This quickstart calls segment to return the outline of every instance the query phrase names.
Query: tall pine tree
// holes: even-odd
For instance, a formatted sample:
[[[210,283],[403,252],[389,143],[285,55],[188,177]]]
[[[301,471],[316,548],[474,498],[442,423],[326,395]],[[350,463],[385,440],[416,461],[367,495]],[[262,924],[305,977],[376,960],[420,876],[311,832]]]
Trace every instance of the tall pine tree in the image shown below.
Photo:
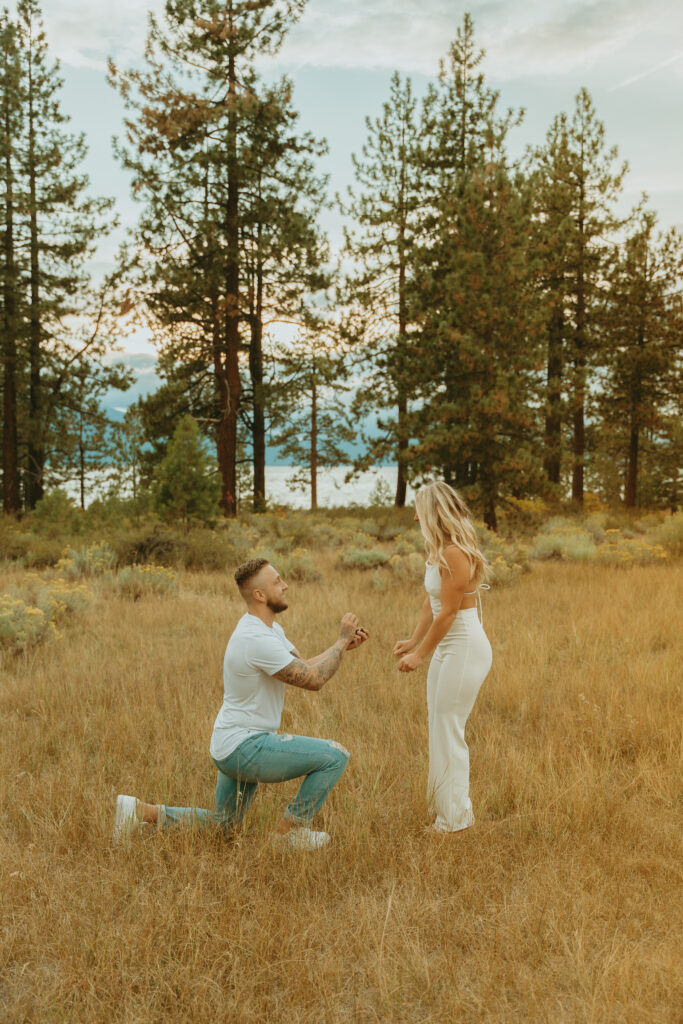
[[[567,412],[572,437],[571,452],[572,498],[579,503],[583,502],[586,452],[586,410],[592,371],[600,359],[601,321],[605,297],[604,284],[613,233],[623,225],[614,211],[627,166],[615,167],[618,155],[616,147],[607,148],[605,126],[598,118],[589,93],[583,88],[577,96],[573,116],[559,115],[552,124],[544,147],[535,154],[539,173],[537,213],[547,229],[544,272],[550,305],[547,329],[546,471],[552,483],[560,482],[559,458],[563,391],[567,396]]]
[[[286,31],[303,9],[303,0],[257,0],[199,5],[191,0],[167,0],[164,29],[151,17],[146,70],[121,74],[112,65],[111,74],[133,114],[127,122],[128,147],[119,150],[124,163],[134,174],[133,189],[145,204],[135,239],[137,284],[151,320],[167,348],[172,374],[193,365],[199,375],[212,374],[214,393],[207,420],[213,425],[222,487],[221,505],[227,516],[236,512],[239,423],[245,406],[241,354],[251,350],[256,414],[252,426],[262,444],[259,313],[259,261],[254,252],[264,253],[263,238],[254,240],[261,175],[262,196],[266,177],[273,181],[284,167],[277,150],[312,153],[316,145],[273,128],[278,117],[289,126],[292,120],[288,89],[260,91],[253,65],[255,55],[276,52]],[[296,241],[289,248],[295,263],[302,249]],[[294,177],[283,193],[295,191]],[[257,465],[263,466],[262,450],[258,450]]]
[[[2,245],[0,269],[2,289],[2,305],[0,327],[3,390],[2,455],[3,508],[5,513],[16,514],[20,511],[20,484],[18,454],[18,415],[17,406],[20,305],[20,275],[16,251],[16,200],[19,153],[18,141],[22,125],[22,87],[19,52],[16,27],[6,10],[0,14],[0,179],[2,190]]]
[[[479,66],[484,55],[475,48],[473,23],[467,15],[440,71],[439,86],[428,94],[424,111],[423,181],[429,193],[422,207],[420,243],[414,248],[414,286],[411,291],[413,317],[417,325],[408,372],[418,400],[412,419],[416,441],[411,449],[412,464],[418,474],[438,472],[449,482],[464,489],[482,511],[488,526],[497,528],[497,508],[508,493],[519,495],[538,488],[537,443],[537,378],[540,361],[541,320],[534,298],[534,264],[530,245],[531,191],[528,181],[506,156],[506,136],[522,115],[497,112],[498,94],[487,87]]]
[[[409,389],[405,369],[410,341],[408,331],[408,278],[411,248],[416,228],[420,191],[418,172],[419,123],[410,80],[403,82],[397,72],[391,79],[390,95],[378,119],[365,119],[368,135],[360,157],[353,157],[356,186],[348,189],[348,201],[342,205],[343,212],[355,221],[356,227],[345,232],[345,255],[353,261],[355,271],[347,276],[344,300],[349,307],[346,330],[356,342],[358,360],[364,370],[373,369],[371,380],[356,393],[355,413],[361,418],[372,410],[383,412],[378,423],[381,433],[370,438],[366,454],[358,466],[368,465],[390,455],[397,463],[395,503],[400,508],[406,503],[408,440],[407,426]]]
[[[634,229],[623,245],[617,248],[609,277],[609,308],[605,328],[606,341],[603,356],[607,372],[600,391],[599,404],[603,419],[617,431],[622,445],[618,460],[625,468],[624,502],[631,509],[640,503],[639,477],[644,436],[652,439],[651,456],[657,452],[657,434],[666,433],[680,384],[680,371],[683,337],[683,298],[679,289],[683,278],[683,237],[675,230],[657,236],[655,213],[643,211],[638,214]]]
[[[294,489],[309,489],[310,507],[313,511],[318,505],[318,472],[349,462],[346,446],[355,441],[355,432],[340,398],[340,392],[348,389],[343,383],[345,375],[343,355],[319,318],[310,317],[306,329],[290,344],[275,350],[273,380],[271,386],[272,415],[271,442],[279,448],[281,457],[292,459],[297,469],[288,482]]]

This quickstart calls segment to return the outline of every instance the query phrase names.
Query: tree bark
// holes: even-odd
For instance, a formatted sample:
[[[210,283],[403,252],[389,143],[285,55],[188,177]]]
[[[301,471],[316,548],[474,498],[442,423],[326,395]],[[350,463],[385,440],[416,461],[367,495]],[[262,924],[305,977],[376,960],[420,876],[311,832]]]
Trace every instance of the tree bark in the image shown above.
[[[80,496],[80,509],[85,512],[85,446],[83,434],[83,416],[80,412],[79,417],[79,474]]]
[[[562,425],[561,404],[563,361],[562,343],[563,339],[563,307],[558,304],[552,314],[548,330],[547,379],[545,431],[545,445],[544,468],[548,481],[553,484],[559,484],[561,471],[561,429]]]
[[[584,185],[582,179],[578,223],[579,233],[578,246],[576,327],[574,343],[574,380],[572,418],[573,426],[572,495],[573,501],[583,504],[584,494],[585,430],[584,410],[585,406],[586,349],[586,286],[583,261],[585,241],[584,234]]]
[[[250,372],[253,394],[253,421],[252,430],[253,452],[253,503],[255,512],[264,512],[266,507],[265,457],[266,453],[265,432],[265,408],[263,388],[263,353],[262,349],[263,329],[263,269],[261,253],[261,240],[262,228],[260,222],[257,231],[257,251],[255,308],[251,334],[250,356]]]
[[[627,474],[625,492],[625,506],[629,508],[634,508],[637,503],[637,488],[638,468],[639,446],[639,429],[632,416],[629,435],[629,448]]]
[[[405,135],[403,136],[404,152],[401,175],[400,222],[398,244],[399,268],[398,297],[398,315],[399,323],[398,340],[399,378],[397,402],[397,477],[395,497],[395,507],[401,508],[405,506],[407,486],[406,473],[407,456],[409,441],[405,427],[408,407],[404,376],[405,372],[404,359],[407,335],[406,254],[406,198]]]
[[[629,508],[635,508],[637,503],[637,492],[639,465],[639,451],[642,393],[637,373],[631,380],[631,404],[629,422],[629,444],[626,483],[625,490],[625,506]],[[639,341],[641,349],[643,347],[642,332]]]
[[[43,418],[41,376],[42,363],[40,314],[39,257],[36,182],[34,104],[32,66],[31,57],[29,53],[29,157],[28,161],[30,224],[30,304],[29,327],[29,362],[30,366],[29,385],[28,466],[25,488],[26,502],[29,509],[33,509],[44,493],[44,467]]]
[[[318,442],[317,403],[317,391],[315,377],[315,368],[314,366],[312,381],[311,404],[310,478],[311,493],[310,510],[316,510],[317,502]]]
[[[237,441],[237,420],[241,395],[241,383],[239,371],[240,332],[239,328],[239,196],[236,114],[236,73],[234,53],[230,53],[228,67],[228,183],[225,220],[227,255],[225,274],[224,352],[220,352],[220,341],[214,330],[214,371],[216,376],[219,401],[219,420],[217,432],[217,458],[222,481],[221,506],[226,517],[235,517],[237,509],[237,484],[236,463]],[[233,6],[231,1],[228,9],[230,33],[233,28]]]
[[[17,273],[14,250],[14,212],[11,120],[9,92],[6,88],[4,98],[3,124],[6,150],[4,163],[5,179],[4,282],[3,293],[3,344],[2,348],[3,366],[3,509],[6,514],[14,515],[20,512],[17,426],[16,366],[17,362],[17,323],[16,294]],[[9,78],[8,61],[5,57],[5,81]]]

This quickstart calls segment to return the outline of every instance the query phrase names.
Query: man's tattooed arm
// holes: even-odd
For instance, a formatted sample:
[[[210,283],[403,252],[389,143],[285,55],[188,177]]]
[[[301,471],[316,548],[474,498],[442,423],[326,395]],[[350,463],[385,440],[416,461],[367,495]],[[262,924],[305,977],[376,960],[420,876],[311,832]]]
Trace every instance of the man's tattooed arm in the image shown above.
[[[320,659],[315,665],[308,665],[302,660],[296,657],[279,672],[275,673],[275,677],[284,682],[308,690],[319,691],[337,670],[340,664],[348,643],[346,639],[340,638]]]

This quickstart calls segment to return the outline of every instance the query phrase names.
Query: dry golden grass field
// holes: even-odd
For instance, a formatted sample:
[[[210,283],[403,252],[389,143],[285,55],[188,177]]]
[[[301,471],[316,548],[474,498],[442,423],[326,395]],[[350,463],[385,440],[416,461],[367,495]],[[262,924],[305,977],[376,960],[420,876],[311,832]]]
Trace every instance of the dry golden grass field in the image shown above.
[[[683,1020],[682,962],[681,621],[683,574],[679,565],[624,569],[549,563],[485,597],[485,625],[494,649],[494,666],[468,723],[476,826],[460,835],[426,834],[426,667],[409,677],[397,674],[389,651],[397,638],[407,635],[422,598],[419,585],[398,582],[379,594],[361,571],[332,572],[321,556],[328,583],[293,583],[283,625],[306,656],[332,643],[341,613],[354,609],[373,635],[370,644],[347,656],[338,675],[318,694],[287,690],[283,729],[337,739],[352,751],[349,767],[320,818],[334,840],[324,853],[286,853],[271,842],[270,826],[296,784],[262,788],[244,830],[228,842],[215,832],[175,831],[135,837],[129,849],[111,848],[115,794],[131,793],[155,802],[211,804],[215,777],[207,746],[222,693],[221,666],[226,639],[242,610],[229,575],[182,574],[176,595],[130,601],[96,589],[95,603],[55,642],[3,663],[0,850],[1,891],[0,1021],[15,1022],[309,1024],[392,1022],[591,1022],[595,1024],[672,1024]],[[0,589],[20,577],[19,571],[0,570]]]

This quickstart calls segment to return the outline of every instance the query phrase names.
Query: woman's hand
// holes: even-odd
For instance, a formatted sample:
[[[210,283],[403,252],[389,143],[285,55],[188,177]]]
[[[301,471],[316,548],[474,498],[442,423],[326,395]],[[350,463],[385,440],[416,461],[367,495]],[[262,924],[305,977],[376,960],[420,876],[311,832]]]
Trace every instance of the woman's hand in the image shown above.
[[[393,649],[393,656],[400,657],[408,653],[415,645],[412,639],[404,640],[397,641]]]
[[[416,653],[408,654],[402,658],[398,665],[398,670],[401,672],[411,672],[415,670],[420,666],[424,659],[424,658]]]

